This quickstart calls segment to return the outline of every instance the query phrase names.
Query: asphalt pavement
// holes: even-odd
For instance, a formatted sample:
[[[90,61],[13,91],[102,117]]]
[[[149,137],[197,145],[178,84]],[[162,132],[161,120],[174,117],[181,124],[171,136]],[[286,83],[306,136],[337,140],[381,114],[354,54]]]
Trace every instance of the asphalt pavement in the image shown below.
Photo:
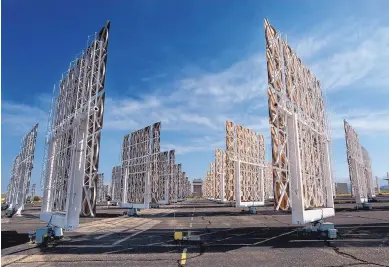
[[[27,233],[44,224],[39,221],[39,208],[27,208],[21,217],[6,218],[2,217],[2,266],[159,266],[316,266],[389,266],[389,201],[373,203],[374,211],[354,210],[354,204],[345,202],[336,205],[336,216],[330,219],[339,231],[340,237],[331,241],[308,235],[302,235],[296,226],[291,225],[291,214],[273,211],[272,203],[268,203],[266,207],[260,207],[255,215],[249,214],[247,209],[236,208],[206,200],[189,200],[179,203],[142,211],[139,217],[128,217],[122,214],[124,210],[114,207],[98,206],[97,218],[80,218],[81,226],[74,231],[65,232],[63,239],[44,248],[28,244]],[[177,242],[172,239],[175,231],[191,236],[192,241]]]

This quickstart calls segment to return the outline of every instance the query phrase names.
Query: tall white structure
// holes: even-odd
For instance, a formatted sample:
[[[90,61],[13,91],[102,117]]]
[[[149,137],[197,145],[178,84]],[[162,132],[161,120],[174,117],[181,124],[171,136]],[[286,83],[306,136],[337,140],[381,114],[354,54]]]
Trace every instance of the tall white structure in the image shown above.
[[[98,173],[98,179],[96,189],[97,197],[96,201],[98,202],[102,202],[105,201],[104,188],[103,189],[104,183],[104,173],[100,173],[99,175]]]
[[[175,178],[180,171],[180,164],[175,169],[175,159],[174,150],[160,152],[160,133],[161,123],[157,122],[152,125],[136,131],[128,135],[124,136],[122,148],[122,174],[124,183],[123,188],[121,207],[136,208],[145,209],[150,208],[150,204],[166,204],[179,200],[183,192],[181,187],[182,179]]]
[[[265,171],[264,178],[264,185],[265,199],[268,200],[274,199],[274,194],[273,177],[272,162],[266,162],[265,164],[265,168],[264,173]]]
[[[38,128],[38,124],[36,124],[22,139],[19,153],[14,160],[10,183],[8,187],[7,200],[10,209],[16,210],[18,216],[23,211],[30,185],[31,174],[33,167],[34,156],[36,143],[37,132]]]
[[[292,210],[292,224],[303,224],[334,216],[333,187],[330,154],[330,137],[323,95],[319,82],[310,70],[306,68],[278,31],[265,19],[264,23],[266,44],[266,53],[268,76],[268,95],[269,119],[271,130],[273,177],[274,183],[274,198],[276,210]]]
[[[95,216],[96,204],[96,188],[99,160],[101,130],[103,126],[103,118],[105,94],[104,90],[106,71],[107,52],[110,23],[108,22],[99,32],[95,34],[93,39],[88,41],[87,47],[82,53],[80,57],[71,63],[67,72],[62,78],[58,87],[54,90],[51,109],[49,116],[43,167],[42,173],[43,197],[42,207],[40,215],[41,220],[49,223],[57,229],[71,230],[79,226],[79,215],[86,216]]]
[[[365,174],[365,165],[362,147],[359,142],[359,138],[358,135],[348,122],[344,119],[344,126],[346,139],[347,157],[348,162],[351,185],[351,189],[352,195],[355,199],[357,204],[362,204],[368,202],[368,185],[367,180]]]
[[[371,161],[370,156],[367,150],[363,147],[362,146],[362,151],[364,166],[364,171],[365,181],[367,185],[367,194],[368,198],[375,198],[375,188],[372,171],[371,165]]]
[[[226,121],[226,167],[225,190],[225,201],[235,201],[236,207],[260,206],[264,205],[265,198],[264,193],[265,161],[265,155],[264,138],[262,134],[258,134],[250,130],[239,125],[235,125],[231,121]]]
[[[380,194],[381,192],[380,193],[380,188],[379,177],[378,176],[374,177],[377,179],[375,181],[377,193]]]
[[[124,189],[123,183],[124,185],[122,174],[122,167],[120,166],[114,166],[112,169],[111,192],[110,190],[111,201],[118,201],[118,202],[122,201],[123,187]]]
[[[36,184],[32,184],[31,189],[31,200],[32,202],[35,196]]]
[[[215,153],[215,199],[224,202],[226,201],[225,192],[225,182],[226,162],[226,152],[222,150],[216,148]]]
[[[110,196],[110,186],[108,185],[103,185],[103,197],[105,202],[107,196]]]
[[[169,203],[176,203],[178,199],[178,178],[176,174],[176,170],[177,166],[175,163],[175,150],[170,150],[169,153],[169,182],[168,186],[169,190]]]

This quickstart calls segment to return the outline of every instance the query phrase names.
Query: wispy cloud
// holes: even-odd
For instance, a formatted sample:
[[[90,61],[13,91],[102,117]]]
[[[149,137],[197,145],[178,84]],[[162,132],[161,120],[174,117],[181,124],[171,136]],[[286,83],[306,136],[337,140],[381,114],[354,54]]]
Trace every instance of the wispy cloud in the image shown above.
[[[12,102],[7,101],[3,101],[1,106],[2,110],[2,123],[7,129],[7,134],[14,135],[22,135],[28,132],[37,123],[39,123],[39,131],[45,131],[47,123],[47,113],[38,107]]]
[[[186,91],[189,93],[193,93],[194,96],[210,96],[214,97],[215,101],[222,104],[228,103],[232,104],[252,100],[262,94],[264,94],[267,82],[265,57],[263,53],[259,53],[246,59],[239,61],[221,72],[215,73],[211,73],[178,81],[180,90]]]
[[[371,90],[388,90],[389,86],[389,80],[384,78],[389,76],[389,70],[388,66],[389,58],[389,24],[380,23],[376,19],[363,23],[359,20],[351,19],[346,19],[347,23],[338,23],[340,22],[327,23],[316,32],[292,42],[296,48],[297,53],[309,67],[310,67],[326,89],[330,92],[342,90],[354,90],[368,87]]]
[[[162,144],[164,148],[176,148],[178,154],[224,147],[225,121],[229,120],[264,134],[268,143],[270,138],[266,95],[267,75],[264,51],[260,49],[250,57],[244,58],[216,72],[207,72],[188,63],[182,70],[183,75],[174,80],[161,82],[166,75],[162,73],[142,78],[152,90],[132,98],[107,98],[104,119],[104,132],[114,132],[135,130],[158,121],[162,121],[162,131],[173,132],[178,135],[189,133],[200,138],[202,142],[196,142],[197,139],[179,140]],[[311,32],[302,34],[289,41],[292,47],[296,49],[297,53],[323,84],[323,88],[330,91],[329,101],[331,105],[331,93],[357,89],[367,84],[370,89],[389,90],[389,67],[389,26],[381,26],[374,21],[362,25],[356,20],[350,19],[346,25],[338,27],[339,23],[325,23]],[[343,119],[346,118],[360,134],[366,135],[389,132],[388,125],[381,122],[389,120],[389,110],[364,110],[358,108],[349,111],[337,110],[331,116],[333,138],[344,138]],[[45,121],[47,114],[39,108],[5,102],[3,106],[3,122],[23,131],[31,125],[32,120]],[[209,136],[208,140],[202,137]]]
[[[141,78],[142,83],[143,82],[147,82],[157,79],[163,78],[167,76],[167,74],[165,73],[162,73],[158,74],[146,77]]]
[[[343,120],[346,119],[352,126],[357,132],[360,135],[372,136],[389,135],[389,124],[384,122],[389,122],[389,109],[384,110],[380,110],[364,109],[354,108],[356,109],[351,109],[346,112],[337,112],[331,113],[332,138],[344,138],[345,135],[344,130],[344,124]]]
[[[216,149],[216,148],[223,149],[225,148],[225,141],[222,139],[217,137],[203,136],[205,137],[198,138],[194,138],[186,140],[185,144],[171,143],[162,143],[161,146],[161,151],[166,151],[171,149],[175,149],[176,154],[179,155],[183,155],[195,152],[206,151],[212,151]]]

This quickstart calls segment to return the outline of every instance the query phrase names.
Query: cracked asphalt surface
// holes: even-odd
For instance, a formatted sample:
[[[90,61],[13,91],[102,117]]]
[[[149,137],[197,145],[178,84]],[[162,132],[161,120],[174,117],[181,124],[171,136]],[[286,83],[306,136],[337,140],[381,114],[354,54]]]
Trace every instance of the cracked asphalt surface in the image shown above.
[[[327,221],[333,221],[341,236],[336,240],[330,241],[311,236],[299,234],[297,227],[290,224],[291,220],[290,214],[274,212],[271,202],[265,207],[258,208],[255,215],[249,214],[247,209],[235,208],[205,200],[191,200],[146,211],[142,211],[139,217],[123,217],[123,210],[115,207],[99,206],[97,218],[81,218],[81,226],[75,231],[65,233],[63,239],[44,248],[28,244],[27,233],[45,224],[39,221],[39,207],[28,207],[22,217],[2,218],[2,266],[123,266],[298,266],[389,266],[389,197],[382,197],[380,202],[373,203],[374,211],[353,210],[354,204],[345,202],[337,204],[335,217]],[[198,239],[176,243],[173,239],[173,231],[183,231]]]

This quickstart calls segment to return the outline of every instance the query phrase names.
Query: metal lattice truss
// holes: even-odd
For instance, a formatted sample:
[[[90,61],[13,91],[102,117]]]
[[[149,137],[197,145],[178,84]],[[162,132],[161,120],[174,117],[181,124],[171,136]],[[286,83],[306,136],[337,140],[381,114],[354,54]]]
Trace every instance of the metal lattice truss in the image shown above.
[[[225,178],[226,164],[226,152],[222,150],[216,148],[215,153],[215,199],[217,199],[223,201],[225,200],[225,193],[224,195],[225,190],[224,188],[225,184],[224,180]]]
[[[14,160],[10,182],[8,189],[7,198],[7,202],[11,208],[16,208],[19,215],[24,208],[24,206],[29,189],[30,186],[31,174],[33,167],[34,156],[35,150],[37,133],[38,129],[38,124],[36,124],[22,139],[19,153]]]
[[[225,181],[225,200],[228,201],[234,201],[235,199],[235,165],[234,161],[235,153],[235,142],[234,144],[235,138],[235,128],[233,123],[227,120],[226,125],[226,169],[225,174],[226,172]]]
[[[52,106],[49,116],[41,184],[43,185],[44,199],[42,206],[41,219],[59,227],[70,229],[78,226],[79,216],[95,216],[96,204],[96,188],[99,158],[101,130],[103,126],[103,117],[105,93],[103,92],[105,83],[108,40],[110,23],[108,23],[96,34],[78,59],[71,63],[67,72],[63,77],[53,95]],[[58,216],[52,217],[53,212],[61,212]]]
[[[182,164],[177,164],[175,170],[176,170],[175,173],[177,181],[177,201],[181,201],[185,199],[189,196],[190,190],[190,183],[188,177],[186,176],[186,172],[183,172],[182,169]],[[188,187],[189,185],[189,189]]]
[[[348,162],[352,194],[355,198],[357,203],[360,204],[368,201],[368,193],[369,189],[367,181],[365,174],[365,158],[368,162],[370,174],[371,176],[371,172],[370,159],[368,153],[364,156],[363,150],[360,144],[358,135],[348,122],[344,120],[344,125],[346,142],[347,154],[347,158]]]
[[[7,202],[11,207],[14,196],[17,190],[17,185],[16,187],[17,182],[19,179],[18,175],[18,171],[19,159],[20,159],[19,155],[17,155],[14,160],[11,174],[10,182],[7,188]]]
[[[157,154],[157,163],[152,170],[152,174],[156,169],[156,173],[152,175],[156,175],[155,180],[157,181],[155,187],[152,186],[152,198],[153,202],[163,204],[169,204],[169,184],[171,173],[170,174],[169,156],[169,152],[162,152]]]
[[[265,167],[264,182],[264,187],[265,199],[272,199],[274,198],[274,194],[273,177],[272,166],[272,162],[267,162]]]
[[[113,201],[121,201],[123,197],[122,196],[123,192],[124,184],[122,177],[122,166],[114,166],[112,169],[112,173],[111,190],[110,194],[112,202]]]
[[[150,176],[149,171],[150,171],[151,141],[151,126],[148,126],[143,129],[138,130],[124,137],[122,149],[122,163],[123,173],[122,173],[124,181],[123,203],[130,203],[148,205],[151,200],[146,198],[150,195]]]
[[[234,125],[231,121],[226,121],[226,170],[225,191],[226,201],[236,201],[236,206],[259,205],[264,205],[264,180],[265,158],[265,153],[264,138],[262,134],[258,134],[250,130],[239,125]]]
[[[143,208],[148,208],[150,203],[154,203],[167,204],[178,199],[179,190],[175,164],[175,151],[172,150],[164,152],[160,152],[160,132],[161,124],[159,122],[152,125],[136,131],[124,137],[122,149],[122,162],[124,181],[125,181],[124,196],[122,205]]]
[[[206,173],[206,175],[204,181],[205,188],[204,189],[204,197],[209,198],[213,198],[212,193],[210,189],[211,189],[211,183],[210,170],[208,169]]]
[[[32,184],[31,189],[31,200],[32,202],[35,196],[36,190],[36,184]]]
[[[304,210],[310,208],[317,208],[330,207],[323,216],[333,216],[334,212],[333,208],[331,168],[330,164],[329,145],[330,141],[324,100],[319,82],[315,77],[302,63],[278,32],[265,19],[266,54],[268,74],[268,97],[270,124],[271,128],[273,175],[275,189],[275,209],[288,210],[292,205],[291,196],[296,198],[298,217],[304,216]],[[304,219],[309,220],[316,216],[321,210],[316,211]]]
[[[185,177],[184,182],[184,198],[186,198],[190,196],[191,192],[191,184],[188,177]]]
[[[103,192],[104,200],[106,200],[106,197],[110,195],[110,186],[108,185],[103,185]]]
[[[367,194],[369,198],[371,198],[375,197],[375,181],[372,172],[371,164],[371,160],[368,151],[363,147],[362,146],[362,151],[364,163],[364,172],[367,185]]]
[[[104,185],[104,173],[100,173],[102,174],[98,174],[98,179],[96,188],[97,194],[96,202],[101,202],[105,201],[105,196],[103,187]]]
[[[210,181],[211,179],[210,186],[210,190],[212,198],[215,198],[216,194],[216,181],[215,164],[216,163],[212,162],[210,164],[210,170],[209,168],[210,174]]]
[[[182,168],[182,164],[177,164],[176,170],[177,182],[177,197],[178,201],[182,201],[183,197],[183,177]]]
[[[168,186],[169,190],[169,202],[173,202],[171,203],[177,202],[178,198],[178,178],[176,174],[175,155],[175,150],[170,150],[169,153],[169,171],[170,173],[169,178],[169,182]]]

